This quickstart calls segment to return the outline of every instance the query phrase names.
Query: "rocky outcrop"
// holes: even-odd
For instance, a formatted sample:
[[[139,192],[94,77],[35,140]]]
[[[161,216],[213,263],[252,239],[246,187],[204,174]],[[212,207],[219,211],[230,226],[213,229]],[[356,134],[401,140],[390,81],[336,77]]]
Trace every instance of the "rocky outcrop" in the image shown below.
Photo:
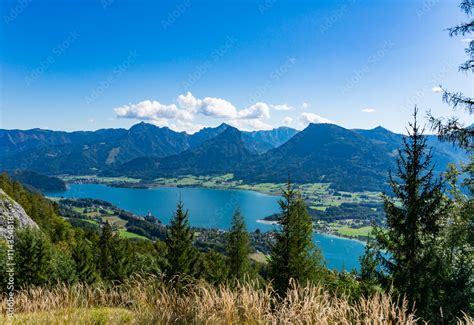
[[[6,238],[8,225],[14,224],[15,229],[22,228],[30,227],[34,228],[38,228],[38,226],[27,214],[21,205],[20,205],[10,197],[0,188],[0,238]]]

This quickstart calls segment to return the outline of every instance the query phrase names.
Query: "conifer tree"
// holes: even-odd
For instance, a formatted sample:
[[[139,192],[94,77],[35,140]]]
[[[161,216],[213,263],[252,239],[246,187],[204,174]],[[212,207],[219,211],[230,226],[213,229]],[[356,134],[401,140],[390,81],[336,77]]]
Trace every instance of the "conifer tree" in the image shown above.
[[[440,283],[441,271],[443,267],[443,259],[440,248],[442,226],[445,222],[446,210],[441,181],[434,178],[431,160],[431,154],[428,150],[425,137],[417,122],[417,109],[415,108],[413,123],[409,123],[408,137],[404,137],[404,144],[397,160],[398,170],[396,179],[390,172],[389,181],[394,197],[383,195],[386,218],[386,229],[375,227],[375,242],[379,250],[378,258],[385,270],[390,276],[396,291],[400,294],[405,295],[412,307],[416,305],[417,313],[424,318],[429,319],[439,314],[439,307],[436,302],[441,289]]]
[[[50,279],[50,262],[52,254],[52,246],[49,240],[41,230],[29,228],[26,228],[16,231],[15,246],[15,263],[17,267],[15,270],[15,284],[19,286],[30,285],[43,285],[48,283]]]
[[[99,242],[99,257],[98,266],[102,280],[119,281],[124,279],[131,273],[130,256],[130,249],[128,241],[120,239],[118,235],[113,230],[111,225],[107,221],[103,226],[101,236]]]
[[[96,265],[94,262],[94,256],[91,243],[83,236],[78,236],[76,243],[72,250],[72,257],[75,263],[76,267],[76,272],[79,282],[92,283],[97,280],[98,276],[96,270]]]
[[[112,258],[113,253],[112,253],[114,242],[114,236],[112,228],[110,224],[107,222],[103,225],[99,243],[99,252],[98,267],[101,277],[106,280],[111,280],[113,277],[113,272],[112,268],[114,267],[114,262]]]
[[[168,251],[167,256],[168,264],[167,273],[169,277],[172,277],[179,274],[184,275],[192,275],[193,271],[193,268],[197,258],[197,253],[193,245],[193,233],[189,225],[188,215],[188,211],[184,211],[184,206],[181,200],[177,205],[177,209],[171,220],[167,235],[166,243]]]
[[[209,283],[214,285],[218,285],[224,283],[228,277],[229,267],[225,256],[213,250],[212,250],[207,253],[200,253],[199,260],[196,264],[198,272],[200,277],[205,280]]]
[[[305,204],[299,193],[293,187],[289,180],[286,187],[283,191],[283,199],[279,201],[281,212],[278,221],[280,225],[280,230],[276,233],[275,237],[276,242],[272,248],[269,264],[271,278],[275,289],[280,295],[284,295],[290,284],[291,279],[303,285],[307,282],[315,280],[317,276],[316,274],[321,259],[321,255],[312,242],[313,232],[313,225]]]
[[[474,149],[474,125],[466,126],[459,122],[458,117],[451,117],[447,119],[435,117],[429,112],[430,121],[432,129],[436,131],[441,139],[452,142],[464,148],[471,153]],[[459,8],[468,16],[468,21],[448,29],[450,37],[457,36],[462,36],[468,41],[468,45],[465,51],[469,58],[458,67],[458,70],[465,73],[474,72],[474,39],[467,37],[474,32],[474,20],[472,16],[474,9],[474,0],[462,0]],[[450,106],[454,110],[463,109],[467,114],[472,115],[474,111],[474,98],[467,96],[460,92],[450,91],[445,89],[440,86],[438,90],[443,94],[442,100]]]
[[[379,289],[379,276],[377,268],[378,263],[377,258],[377,251],[373,247],[370,241],[370,236],[365,247],[365,251],[363,255],[359,258],[360,262],[360,267],[359,276],[361,287],[361,291],[365,296],[369,296]]]
[[[239,209],[237,209],[234,213],[232,220],[232,225],[227,237],[227,251],[229,270],[229,278],[241,281],[244,279],[249,270],[249,261],[248,257],[249,251],[249,237],[244,220]]]

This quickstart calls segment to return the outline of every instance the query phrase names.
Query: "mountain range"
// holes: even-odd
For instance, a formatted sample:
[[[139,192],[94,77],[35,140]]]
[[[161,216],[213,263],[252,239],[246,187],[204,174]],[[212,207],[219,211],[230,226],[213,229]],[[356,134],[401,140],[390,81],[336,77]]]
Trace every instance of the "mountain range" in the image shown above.
[[[50,175],[70,174],[77,175],[129,176],[146,179],[184,175],[210,175],[230,173],[247,182],[276,182],[285,181],[289,175],[294,182],[328,182],[338,190],[380,190],[384,188],[388,170],[394,169],[397,151],[404,137],[381,127],[369,130],[351,130],[332,124],[311,124],[302,131],[284,127],[266,131],[243,132],[226,124],[213,128],[205,128],[191,135],[184,132],[177,132],[165,127],[159,127],[141,122],[128,129],[104,129],[96,131],[63,132],[38,129],[26,130],[0,130],[0,169],[5,170],[25,169]],[[435,136],[428,136],[428,142],[433,148],[433,157],[436,172],[444,171],[449,162],[458,162],[466,159],[465,154],[451,145],[439,142]]]

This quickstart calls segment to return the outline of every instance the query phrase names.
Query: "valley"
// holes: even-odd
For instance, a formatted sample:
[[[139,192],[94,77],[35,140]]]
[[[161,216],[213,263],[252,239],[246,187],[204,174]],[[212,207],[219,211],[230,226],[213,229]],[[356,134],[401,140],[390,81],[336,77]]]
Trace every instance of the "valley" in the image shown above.
[[[314,221],[315,231],[355,239],[365,240],[373,222],[379,224],[383,217],[381,203],[380,192],[343,192],[332,190],[329,183],[316,183],[312,184],[294,184],[301,193],[307,204]],[[197,176],[189,175],[172,178],[160,178],[150,181],[144,181],[140,179],[124,177],[101,177],[93,175],[67,176],[61,177],[64,181],[73,184],[102,184],[115,187],[136,188],[142,189],[146,188],[175,187],[181,188],[185,187],[194,188],[228,189],[249,190],[271,195],[279,196],[284,183],[267,183],[247,184],[240,180],[235,180],[233,173],[217,176]],[[363,209],[364,205],[372,206],[372,214],[367,214],[367,209]],[[342,207],[351,207],[350,211],[343,211]],[[268,220],[272,219],[272,215],[264,217]]]
[[[94,231],[107,220],[122,237],[142,239],[164,240],[167,227],[180,197],[189,211],[189,222],[195,233],[197,247],[204,251],[211,249],[222,252],[224,245],[225,232],[229,229],[231,217],[236,208],[239,207],[245,220],[254,252],[252,256],[261,260],[263,256],[269,254],[273,236],[271,231],[278,229],[275,225],[261,223],[257,221],[279,211],[278,201],[280,197],[247,190],[235,189],[187,187],[167,187],[161,186],[148,189],[108,186],[101,184],[70,184],[67,192],[58,192],[46,193],[47,196],[60,203],[62,216],[67,218],[72,225]],[[337,232],[325,231],[318,231],[313,234],[313,242],[321,249],[329,269],[359,269],[359,257],[363,252],[365,246],[362,242],[336,236]]]

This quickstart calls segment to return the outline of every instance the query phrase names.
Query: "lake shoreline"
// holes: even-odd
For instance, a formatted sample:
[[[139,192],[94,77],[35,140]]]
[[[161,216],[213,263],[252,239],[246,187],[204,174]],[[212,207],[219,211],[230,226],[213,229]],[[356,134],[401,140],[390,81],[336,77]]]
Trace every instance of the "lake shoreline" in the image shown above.
[[[55,193],[45,193],[48,197],[65,198],[89,198],[109,202],[123,210],[131,212],[137,216],[152,215],[158,218],[164,225],[168,224],[176,208],[176,203],[180,196],[186,196],[186,206],[190,213],[190,223],[193,228],[201,228],[229,229],[231,217],[236,207],[240,206],[249,232],[252,236],[267,233],[271,237],[270,231],[275,230],[276,226],[266,225],[256,221],[265,217],[279,212],[278,197],[270,196],[253,191],[239,189],[235,191],[230,190],[226,191],[200,187],[188,187],[181,189],[170,187],[164,187],[152,189],[135,189],[114,187],[88,182],[88,184],[69,184],[69,190],[61,194]],[[340,237],[329,234],[314,232],[312,236],[312,241],[321,251],[330,268],[343,269],[360,268],[359,257],[364,253],[364,244],[358,240]],[[204,232],[199,244],[213,240],[214,236],[210,233]]]
[[[243,188],[236,186],[206,186],[202,184],[181,185],[165,184],[160,184],[152,183],[142,184],[138,185],[133,183],[121,184],[114,184],[98,183],[94,184],[101,184],[106,185],[112,187],[126,188],[135,189],[143,189],[166,188],[199,188],[221,190],[232,190],[251,191],[256,192],[262,194],[273,196],[280,196],[280,194],[276,192],[268,191],[262,191],[255,189],[248,188]]]
[[[97,182],[67,182],[67,184],[91,184],[104,185],[109,187],[133,189],[146,189],[171,188],[195,188],[219,190],[226,190],[249,191],[265,195],[274,196],[280,196],[280,194],[276,192],[247,188],[241,188],[237,186],[206,186],[202,184],[178,185],[170,183],[165,184],[151,183],[137,183],[131,182],[115,183],[101,182],[99,178]],[[337,233],[332,229],[329,231],[324,231],[320,230],[315,230],[315,233],[334,236],[335,237],[343,239],[354,240],[364,244],[365,245],[367,241],[358,237],[342,235]],[[276,225],[277,221],[265,220],[265,218],[256,219],[256,222],[265,225]]]
[[[357,241],[365,245],[366,241],[360,239],[360,238],[348,236],[337,234],[331,231],[328,231],[314,230],[314,233],[335,237],[341,239],[352,240]],[[276,221],[261,219],[257,219],[256,222],[259,223],[267,225],[278,225],[278,222]]]

